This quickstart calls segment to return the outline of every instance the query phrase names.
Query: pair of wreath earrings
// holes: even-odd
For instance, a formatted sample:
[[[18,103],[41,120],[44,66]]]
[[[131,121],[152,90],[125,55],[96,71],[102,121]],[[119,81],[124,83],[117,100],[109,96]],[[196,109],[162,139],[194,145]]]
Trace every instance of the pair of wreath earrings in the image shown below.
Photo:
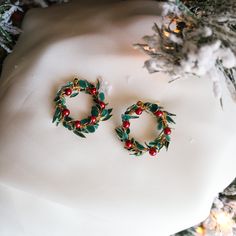
[[[54,100],[55,104],[55,112],[53,118],[53,123],[59,124],[60,123],[75,134],[85,139],[85,134],[94,133],[99,125],[100,121],[105,121],[110,119],[112,115],[112,109],[107,108],[108,103],[105,102],[105,94],[100,90],[101,85],[99,80],[97,80],[96,84],[91,83],[86,80],[78,79],[74,79],[59,89]],[[116,128],[115,130],[120,141],[124,143],[124,148],[128,150],[131,155],[139,156],[147,152],[152,156],[155,156],[165,146],[167,151],[171,140],[170,139],[171,129],[168,124],[176,124],[172,117],[177,115],[165,111],[159,104],[138,101],[137,103],[127,108],[125,112],[121,116],[122,122],[121,126]],[[156,138],[152,141],[144,144],[142,144],[130,136],[130,120],[138,118],[143,112],[147,112],[156,118],[157,122],[157,128],[160,132]],[[66,97],[76,97],[81,91],[92,96],[94,103],[91,109],[91,115],[88,117],[81,120],[74,120],[70,115],[70,111],[66,105]]]

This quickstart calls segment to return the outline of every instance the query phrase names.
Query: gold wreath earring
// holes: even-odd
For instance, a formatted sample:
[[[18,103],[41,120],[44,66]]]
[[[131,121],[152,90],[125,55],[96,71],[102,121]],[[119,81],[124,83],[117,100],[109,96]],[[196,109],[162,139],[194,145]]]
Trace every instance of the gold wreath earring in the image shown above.
[[[152,156],[156,156],[157,153],[165,146],[167,151],[170,143],[170,135],[172,131],[168,124],[175,124],[175,121],[170,117],[175,115],[164,110],[160,105],[153,103],[146,102],[146,104],[140,101],[127,108],[124,114],[121,115],[122,121],[122,125],[116,128],[115,130],[117,134],[119,139],[124,143],[124,148],[128,150],[131,155],[140,156],[147,152]],[[133,138],[129,137],[130,131],[130,120],[138,118],[143,112],[143,111],[148,113],[155,117],[157,121],[157,128],[160,132],[158,136],[152,141],[148,143],[142,144]]]
[[[53,118],[53,124],[55,121],[57,126],[60,123],[62,123],[64,127],[68,129],[78,136],[85,138],[85,133],[94,133],[98,127],[100,121],[104,121],[109,120],[111,116],[112,109],[108,109],[106,108],[108,104],[105,101],[105,95],[100,89],[100,82],[98,79],[95,85],[86,80],[78,79],[76,78],[60,88],[60,90],[58,91],[54,100],[56,106],[55,111]],[[81,120],[74,120],[70,115],[70,111],[66,105],[66,97],[75,97],[81,92],[85,92],[83,93],[90,94],[93,98],[94,104],[91,109],[91,115]]]

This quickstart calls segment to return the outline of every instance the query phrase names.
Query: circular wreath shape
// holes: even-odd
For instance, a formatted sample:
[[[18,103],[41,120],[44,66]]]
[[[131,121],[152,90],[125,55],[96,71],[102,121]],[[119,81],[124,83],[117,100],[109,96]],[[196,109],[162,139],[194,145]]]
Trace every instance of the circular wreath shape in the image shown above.
[[[109,120],[111,116],[112,109],[106,109],[107,103],[105,103],[105,95],[100,89],[101,82],[97,80],[96,84],[92,84],[86,80],[80,79],[75,78],[74,80],[66,83],[66,85],[62,86],[59,91],[58,91],[54,100],[55,104],[55,111],[52,122],[57,124],[62,123],[64,127],[68,129],[80,137],[85,138],[85,133],[94,133],[98,127],[100,121],[104,121]],[[81,91],[92,96],[94,103],[91,109],[91,115],[81,120],[74,120],[70,115],[70,111],[66,105],[66,97],[72,98],[77,96]]]
[[[116,132],[118,137],[124,144],[124,148],[128,150],[131,155],[140,156],[147,152],[152,156],[156,156],[157,153],[165,146],[167,151],[170,143],[170,135],[173,129],[169,127],[169,124],[175,124],[175,122],[172,118],[172,116],[177,116],[162,109],[164,108],[158,105],[158,104],[146,102],[146,104],[140,101],[127,108],[124,114],[121,115],[122,120],[122,124],[120,127],[116,128]],[[144,112],[149,113],[155,117],[157,121],[157,128],[160,132],[158,136],[154,140],[144,144],[142,144],[130,136],[130,120],[138,118]]]

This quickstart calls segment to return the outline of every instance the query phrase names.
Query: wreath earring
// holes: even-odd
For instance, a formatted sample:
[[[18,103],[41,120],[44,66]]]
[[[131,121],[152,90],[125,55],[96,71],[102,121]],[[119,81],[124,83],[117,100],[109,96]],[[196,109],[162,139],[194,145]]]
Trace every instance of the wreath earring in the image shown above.
[[[109,104],[105,102],[105,96],[104,92],[100,91],[101,82],[97,80],[96,84],[92,84],[86,80],[78,79],[76,78],[60,88],[56,95],[54,100],[55,104],[55,111],[52,122],[57,124],[58,126],[61,122],[63,126],[71,131],[75,134],[85,139],[85,133],[94,133],[98,127],[100,121],[104,121],[109,120],[111,116],[112,109],[108,109],[105,107]],[[76,97],[81,91],[92,96],[94,103],[91,109],[91,115],[81,120],[76,120],[70,117],[70,111],[66,105],[66,97],[71,98]]]
[[[171,140],[170,137],[172,130],[169,126],[169,124],[175,124],[175,121],[170,117],[177,116],[162,109],[164,108],[156,104],[148,102],[144,103],[140,101],[135,104],[127,108],[124,114],[121,115],[122,121],[122,125],[115,129],[118,137],[124,144],[124,148],[128,150],[131,155],[140,156],[147,152],[152,156],[154,156],[165,146],[167,151]],[[133,138],[130,137],[130,120],[138,118],[144,111],[152,115],[157,121],[157,128],[160,132],[158,136],[152,141],[144,144],[142,144]]]

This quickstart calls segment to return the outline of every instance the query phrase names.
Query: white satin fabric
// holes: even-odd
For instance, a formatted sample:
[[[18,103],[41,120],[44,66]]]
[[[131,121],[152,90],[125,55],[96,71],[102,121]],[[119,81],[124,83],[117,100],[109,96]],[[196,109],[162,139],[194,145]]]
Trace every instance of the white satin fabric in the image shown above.
[[[0,236],[7,236],[65,236],[70,235],[95,236],[155,236],[166,236],[198,223],[207,217],[214,197],[234,179],[236,162],[234,153],[236,138],[236,106],[225,89],[224,96],[224,111],[221,110],[219,103],[213,96],[211,82],[207,78],[179,80],[170,84],[163,74],[150,74],[142,67],[146,56],[132,48],[132,44],[138,42],[144,34],[150,34],[153,23],[159,21],[160,7],[158,3],[150,1],[130,1],[94,6],[81,5],[75,2],[64,6],[30,11],[24,21],[23,32],[13,52],[5,62],[0,83],[0,187]],[[58,87],[76,76],[81,76],[92,82],[100,75],[112,85],[112,91],[108,99],[110,107],[114,107],[113,118],[106,122],[101,123],[97,132],[82,140],[61,126],[57,127],[51,122],[53,114],[53,98]],[[169,111],[177,115],[169,151],[162,150],[157,159],[146,155],[140,158],[131,158],[114,133],[114,128],[120,124],[120,115],[130,105],[138,101],[159,101]],[[142,141],[153,138],[155,134],[154,122],[149,116],[142,116],[139,120],[132,123],[133,134]],[[73,115],[81,117],[89,112],[90,101],[88,96],[82,96],[70,104]]]

